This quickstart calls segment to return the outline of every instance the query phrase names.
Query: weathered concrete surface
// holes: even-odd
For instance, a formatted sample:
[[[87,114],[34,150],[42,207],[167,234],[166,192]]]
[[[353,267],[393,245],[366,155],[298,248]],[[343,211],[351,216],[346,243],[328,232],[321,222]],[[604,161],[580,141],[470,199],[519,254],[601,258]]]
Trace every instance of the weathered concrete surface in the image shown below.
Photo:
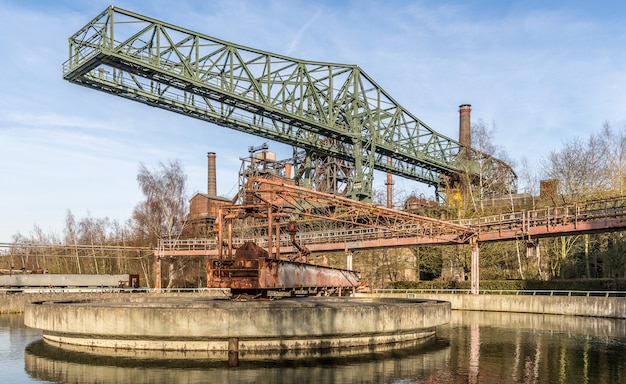
[[[22,313],[26,304],[37,301],[47,301],[96,300],[101,300],[120,299],[126,301],[132,301],[143,300],[146,296],[159,295],[169,297],[222,297],[231,296],[229,291],[212,290],[214,291],[189,292],[177,293],[146,293],[118,292],[87,292],[73,293],[69,292],[49,293],[30,293],[0,294],[0,314],[15,313]]]
[[[152,296],[136,302],[116,300],[47,302],[26,304],[24,316],[25,325],[43,330],[44,339],[50,343],[109,348],[190,351],[276,351],[339,348],[403,342],[433,336],[437,327],[450,321],[450,303],[408,299],[378,298],[341,298],[317,297],[268,301],[233,301],[227,300],[171,298]]]
[[[462,294],[436,294],[414,293],[377,293],[371,295],[378,297],[412,298],[434,300],[449,301],[453,310],[487,311],[504,312],[553,314],[558,315],[585,316],[626,319],[626,299],[617,297],[597,297],[522,295],[502,295],[484,294],[480,295]],[[358,294],[358,296],[370,296],[367,294]]]
[[[38,293],[34,294],[24,293],[18,293],[16,294],[4,294],[0,295],[0,314],[15,313],[22,313],[26,304],[35,301],[68,300],[96,299],[103,298],[108,299],[118,297],[122,293]]]

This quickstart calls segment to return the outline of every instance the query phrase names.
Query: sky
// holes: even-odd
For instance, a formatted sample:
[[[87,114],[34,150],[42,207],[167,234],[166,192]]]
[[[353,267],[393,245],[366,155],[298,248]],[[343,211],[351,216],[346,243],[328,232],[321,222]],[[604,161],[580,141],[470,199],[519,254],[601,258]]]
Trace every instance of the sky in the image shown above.
[[[0,242],[10,242],[17,233],[28,236],[37,228],[61,236],[68,211],[76,217],[110,218],[123,224],[143,197],[135,180],[141,163],[154,170],[161,163],[178,160],[187,174],[188,195],[206,191],[207,152],[217,152],[218,195],[231,197],[236,193],[240,160],[251,146],[259,146],[267,140],[72,84],[62,79],[62,65],[68,58],[68,37],[112,5],[237,44],[306,60],[357,65],[399,103],[438,133],[458,139],[459,104],[472,104],[472,123],[481,120],[494,129],[493,141],[517,163],[526,162],[541,179],[541,162],[553,151],[558,151],[567,140],[590,137],[607,122],[616,130],[626,128],[626,2],[602,0],[592,2],[575,0],[383,1],[353,0],[349,1],[179,0],[123,1],[79,0],[0,0],[0,39],[2,79],[0,91]],[[417,194],[432,195],[434,189],[410,180],[396,179],[394,188]],[[269,141],[269,149],[282,159],[291,155],[291,147]],[[376,174],[375,188],[383,188],[384,176]]]

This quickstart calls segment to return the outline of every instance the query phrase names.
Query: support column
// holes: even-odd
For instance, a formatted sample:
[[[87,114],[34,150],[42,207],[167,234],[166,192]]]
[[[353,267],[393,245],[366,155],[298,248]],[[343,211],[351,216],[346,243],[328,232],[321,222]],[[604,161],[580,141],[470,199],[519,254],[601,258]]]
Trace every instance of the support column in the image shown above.
[[[161,283],[161,253],[160,250],[156,256],[155,271],[155,291],[160,294],[162,288]]]
[[[223,230],[222,226],[223,218],[223,212],[221,208],[218,211],[218,215],[216,220],[217,230],[217,237],[218,257],[219,259],[223,259]]]
[[[471,294],[479,294],[479,245],[477,240],[472,239],[470,243],[472,248],[471,253]]]
[[[268,205],[268,214],[267,219],[268,223],[267,232],[267,249],[269,257],[269,258],[273,258],[273,244],[272,240],[273,234],[273,211],[272,207]]]
[[[350,250],[346,250],[346,269],[352,271],[353,269],[352,260],[353,262],[353,255],[351,251]]]
[[[227,238],[228,244],[228,257],[233,260],[233,230],[232,219],[229,219],[227,229],[228,227],[228,240]]]
[[[280,238],[280,220],[281,219],[277,218],[275,226],[276,227],[275,231],[276,243],[276,259],[280,259],[280,249],[281,245]]]

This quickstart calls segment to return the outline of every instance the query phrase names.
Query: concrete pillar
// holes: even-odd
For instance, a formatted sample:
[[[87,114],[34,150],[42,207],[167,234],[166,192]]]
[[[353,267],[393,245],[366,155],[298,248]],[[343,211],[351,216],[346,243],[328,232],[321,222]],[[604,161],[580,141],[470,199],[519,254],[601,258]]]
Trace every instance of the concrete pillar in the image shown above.
[[[479,294],[479,248],[478,241],[472,239],[471,244],[472,249],[471,252],[471,294]]]
[[[237,338],[229,338],[228,343],[228,358],[229,366],[232,367],[237,367],[239,363],[238,355],[239,349],[239,339]]]
[[[161,284],[161,256],[160,254],[156,256],[155,271],[155,291],[157,292],[161,292],[162,285]]]
[[[353,257],[352,252],[348,251],[346,253],[347,261],[347,265],[346,269],[351,271],[353,268],[353,264],[352,259]]]

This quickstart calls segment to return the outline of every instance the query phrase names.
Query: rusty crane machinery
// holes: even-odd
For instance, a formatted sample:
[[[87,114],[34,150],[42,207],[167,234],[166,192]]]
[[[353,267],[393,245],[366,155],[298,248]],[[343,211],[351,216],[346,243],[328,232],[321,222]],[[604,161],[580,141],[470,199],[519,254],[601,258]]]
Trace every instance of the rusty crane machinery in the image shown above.
[[[216,222],[217,248],[217,258],[208,261],[207,286],[214,288],[229,288],[233,291],[268,295],[299,294],[340,293],[344,290],[354,291],[364,287],[357,272],[347,269],[340,269],[314,263],[306,246],[295,241],[300,226],[308,229],[327,227],[329,223],[338,224],[345,228],[364,228],[383,229],[389,231],[390,237],[415,237],[450,243],[465,243],[474,233],[466,227],[391,209],[386,208],[296,186],[287,180],[273,177],[251,177],[247,181],[242,204],[221,206]],[[233,241],[235,237],[239,239],[248,237],[256,239],[265,238],[264,248],[250,240],[235,248]]]

